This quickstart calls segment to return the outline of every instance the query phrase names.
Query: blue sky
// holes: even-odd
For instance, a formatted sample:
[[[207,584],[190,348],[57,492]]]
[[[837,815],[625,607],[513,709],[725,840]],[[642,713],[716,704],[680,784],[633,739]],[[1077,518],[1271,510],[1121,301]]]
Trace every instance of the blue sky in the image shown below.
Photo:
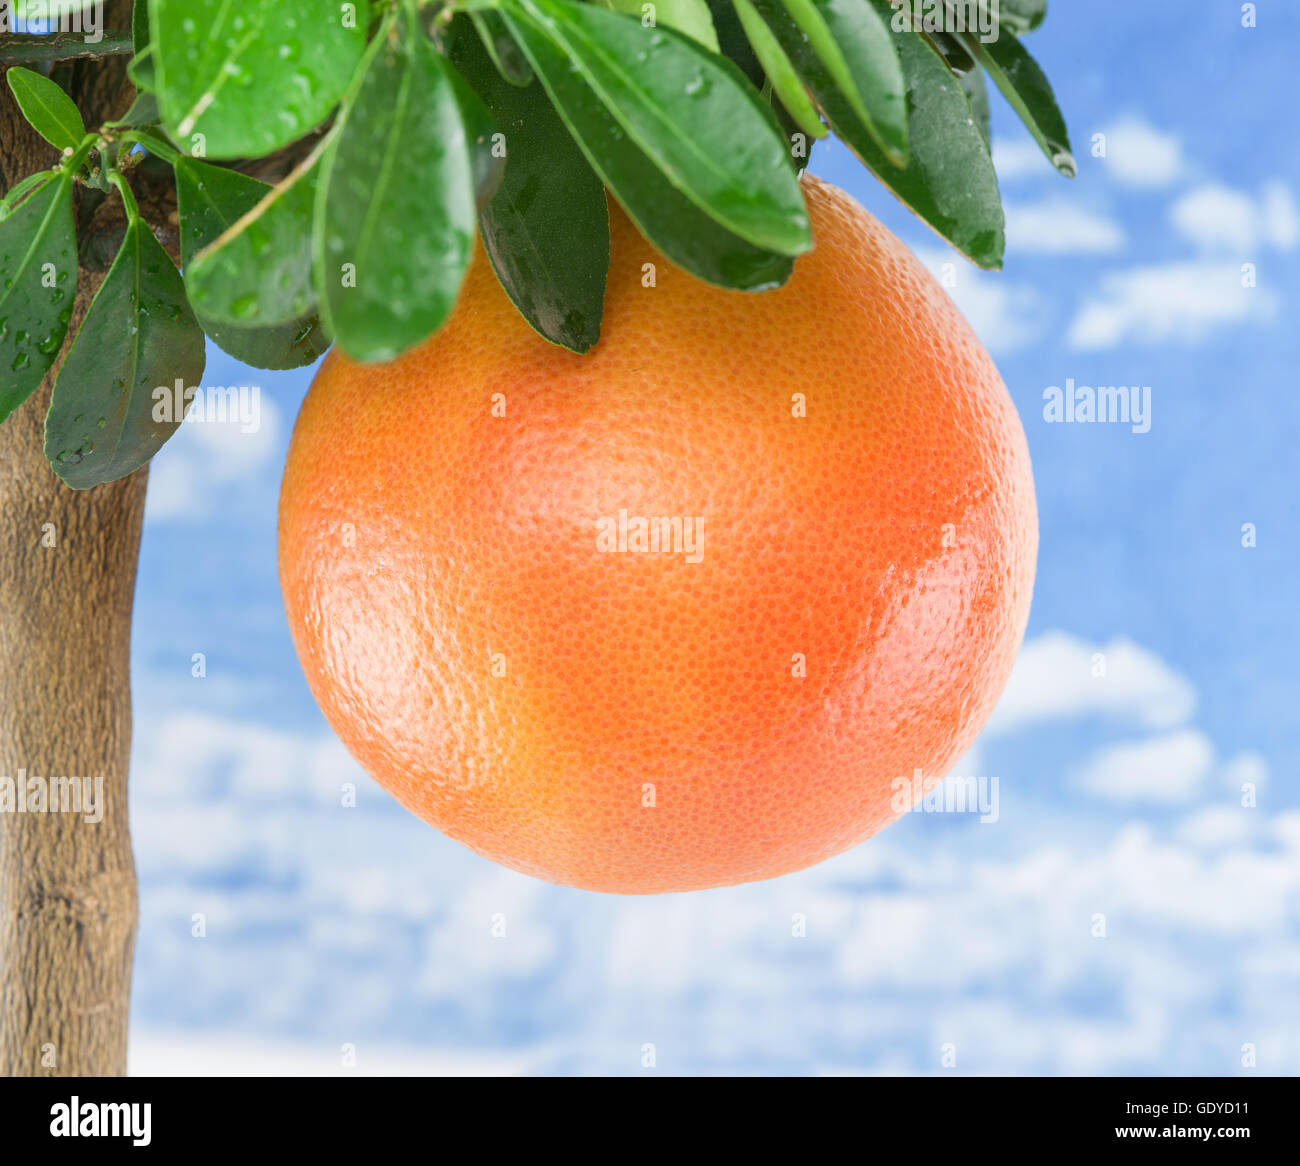
[[[909,215],[837,143],[816,148],[813,170],[850,190],[940,274],[999,364],[1024,420],[1035,468],[1042,538],[1034,606],[1023,655],[996,715],[955,774],[999,778],[997,822],[971,814],[915,813],[849,854],[783,880],[696,894],[630,900],[555,887],[494,867],[413,819],[356,769],[316,710],[294,659],[275,580],[275,506],[288,433],[311,374],[253,372],[212,349],[204,384],[261,386],[262,428],[189,424],[154,462],[136,607],[132,821],[143,896],[133,1004],[132,1071],[658,1073],[1300,1073],[1300,674],[1295,582],[1300,553],[1295,452],[1300,143],[1279,102],[1291,89],[1300,18],[1287,4],[1261,4],[1258,29],[1242,29],[1239,3],[1134,5],[1108,0],[1084,6],[1059,4],[1029,43],[1055,83],[1081,164],[1075,181],[1059,179],[996,97],[993,130],[1009,229],[1004,272],[976,272]],[[1151,427],[1046,423],[1043,390],[1076,384],[1150,386]],[[358,787],[356,808],[339,805],[347,782]],[[1240,286],[1245,263],[1256,265],[1257,286]]]

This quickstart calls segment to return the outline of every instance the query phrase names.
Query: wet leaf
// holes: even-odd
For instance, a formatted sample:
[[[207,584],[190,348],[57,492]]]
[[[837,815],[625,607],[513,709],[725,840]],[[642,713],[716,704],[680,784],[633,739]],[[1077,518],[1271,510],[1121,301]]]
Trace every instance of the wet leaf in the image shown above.
[[[190,281],[189,261],[259,203],[271,189],[267,184],[226,169],[183,157],[175,166],[182,258],[193,305],[193,287]],[[288,369],[310,364],[328,349],[330,340],[315,311],[313,291],[311,310],[285,323],[264,327],[252,327],[220,322],[195,311],[203,330],[223,351],[252,366],[265,369]]]
[[[208,320],[251,328],[275,326],[298,320],[311,311],[316,300],[311,277],[311,243],[315,185],[312,171],[302,174],[287,188],[272,188],[237,172],[183,157],[175,164],[182,239],[191,243],[200,233],[194,217],[202,211],[204,244],[185,259],[186,284],[194,310]],[[215,237],[206,237],[210,224],[219,218],[224,224]],[[231,218],[230,213],[236,206],[244,208]]]
[[[561,116],[591,164],[645,236],[676,265],[710,283],[739,290],[761,290],[783,284],[793,268],[793,258],[760,248],[726,230],[681,192],[623,130],[583,78],[572,70],[563,52],[524,13],[514,13],[507,20]]]
[[[500,13],[492,10],[485,10],[480,12],[471,12],[470,17],[486,50],[503,79],[516,86],[527,86],[533,79],[532,69],[522,51],[515,42]]]
[[[502,184],[480,213],[480,228],[487,253],[504,289],[529,324],[547,339],[581,353],[591,349],[599,337],[609,253],[608,212],[604,188],[551,104],[539,81],[523,89],[506,82],[497,72],[474,35],[458,35],[451,55],[452,62],[483,98],[504,137],[506,154]]]
[[[134,0],[132,7],[132,36],[134,55],[127,68],[128,75],[142,94],[153,90],[156,84],[155,69],[150,39],[149,13],[147,0]]]
[[[995,7],[994,0],[981,0],[981,5],[985,12],[991,15],[995,10],[1002,25],[1015,34],[1032,31],[1041,25],[1046,15],[1046,0],[998,0]]]
[[[140,92],[133,102],[129,110],[120,121],[111,124],[133,128],[152,124],[158,122],[159,114],[156,95],[151,92]]]
[[[72,208],[72,178],[61,174],[29,197],[0,223],[0,421],[4,420],[35,391],[54,361],[64,341],[74,302],[78,275],[78,262]]]
[[[564,55],[625,133],[666,178],[702,210],[734,234],[767,251],[796,256],[812,247],[807,213],[788,151],[771,111],[731,62],[706,51],[687,36],[662,27],[647,29],[632,17],[565,0],[506,0],[503,10],[516,27],[525,19]],[[589,139],[583,143],[590,156],[604,152],[609,142]],[[554,99],[554,70],[542,77]]]
[[[428,337],[444,323],[457,298],[471,254],[476,217],[474,162],[449,66],[417,25],[402,19],[395,38],[380,34],[367,53],[362,81],[345,105],[335,141],[325,158],[316,212],[315,270],[325,324],[349,356],[362,361],[388,361]]]
[[[7,70],[7,81],[22,114],[43,138],[58,150],[76,149],[86,135],[83,119],[75,104],[58,84],[41,74],[20,66],[14,66]]]
[[[469,84],[458,70],[449,68],[448,73],[460,110],[462,123],[473,161],[473,177],[477,207],[480,213],[499,189],[505,169],[505,157],[496,147],[494,140],[497,129],[493,114],[475,88]],[[475,40],[471,31],[467,30],[464,35],[466,42]],[[494,70],[488,69],[486,74],[491,84]],[[457,27],[457,32],[465,26],[462,21]]]
[[[1053,165],[1067,177],[1074,177],[1078,169],[1070,145],[1066,125],[1050,85],[1042,70],[1016,37],[1003,28],[996,39],[986,44],[968,33],[964,38],[965,44],[1001,91]]]
[[[262,0],[249,4],[218,0],[149,0],[149,24],[162,120],[173,139],[191,153],[214,158],[261,157],[295,140],[322,124],[347,88],[366,45],[367,6],[364,0],[356,6],[327,0]]]
[[[656,24],[674,29],[686,35],[714,53],[720,52],[718,38],[706,0],[656,0],[652,8]],[[609,0],[608,8],[637,17],[645,25],[647,0]]]
[[[719,40],[721,52],[736,64],[755,89],[762,91],[766,80],[765,73],[747,38],[732,0],[708,0],[713,21]],[[782,103],[778,101],[771,106],[791,152],[791,160],[797,172],[806,168],[817,139],[813,138],[792,119]]]
[[[977,68],[975,61],[956,34],[935,30],[924,33],[944,58],[952,70],[961,73],[969,73]]]
[[[903,166],[907,155],[907,117],[902,69],[887,20],[882,19],[867,0],[782,0],[786,11],[798,26],[829,77],[893,164]]]
[[[965,93],[938,51],[920,34],[910,30],[893,33],[907,88],[909,161],[905,168],[894,167],[803,40],[800,31],[775,0],[753,0],[796,64],[836,133],[897,196],[948,241],[982,267],[1000,268],[1004,244],[1004,227],[1000,196],[987,142],[975,121]],[[891,13],[888,0],[870,0],[883,19]]]
[[[220,349],[238,360],[255,368],[269,370],[286,370],[310,365],[328,350],[332,341],[315,313],[300,320],[271,328],[249,329],[199,319],[204,332]]]
[[[972,71],[956,74],[969,103],[973,117],[987,145],[991,143],[991,114],[986,83],[983,72],[977,67],[973,67]]]
[[[45,426],[45,453],[55,473],[74,489],[83,489],[123,477],[148,461],[173,433],[182,419],[168,412],[156,420],[156,389],[174,399],[174,386],[199,387],[204,367],[204,335],[188,304],[180,275],[142,218],[129,224],[120,250],[95,297],[58,376]]]
[[[828,132],[788,57],[775,37],[749,0],[734,0],[735,9],[749,42],[773,91],[800,130],[811,137],[819,139],[825,137]]]

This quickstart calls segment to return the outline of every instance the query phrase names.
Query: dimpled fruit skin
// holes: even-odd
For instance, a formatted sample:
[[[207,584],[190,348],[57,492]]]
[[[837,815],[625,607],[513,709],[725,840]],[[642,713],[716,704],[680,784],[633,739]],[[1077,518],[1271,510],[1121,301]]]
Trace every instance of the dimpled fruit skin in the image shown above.
[[[840,189],[804,177],[816,245],[783,289],[760,294],[723,291],[696,281],[665,261],[612,204],[612,257],[601,342],[583,357],[539,339],[510,305],[480,249],[450,324],[423,347],[386,366],[360,366],[334,351],[321,368],[295,426],[280,507],[280,571],[289,622],[310,686],[331,724],[364,767],[408,808],[479,853],[517,870],[576,887],[627,893],[679,891],[767,878],[809,866],[866,839],[898,816],[897,779],[922,771],[927,790],[971,743],[1006,681],[1028,617],[1038,533],[1024,431],[994,365],[948,298],[906,248]],[[598,551],[598,518],[704,516],[702,555]],[[654,264],[657,286],[643,286],[643,265]]]

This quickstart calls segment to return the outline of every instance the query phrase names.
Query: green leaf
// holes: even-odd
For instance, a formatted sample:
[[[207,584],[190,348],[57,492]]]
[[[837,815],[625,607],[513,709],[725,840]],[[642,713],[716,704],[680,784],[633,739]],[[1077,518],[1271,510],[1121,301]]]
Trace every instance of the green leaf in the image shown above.
[[[127,75],[141,94],[153,93],[157,86],[153,47],[147,44],[142,50],[138,49],[127,65]]]
[[[162,120],[172,138],[193,153],[215,158],[260,157],[290,143],[323,123],[348,86],[365,47],[367,6],[340,4],[332,0],[259,0],[254,5],[221,0],[150,0],[149,19]],[[202,135],[202,149],[195,149],[197,135]]]
[[[501,187],[480,213],[480,228],[486,250],[502,286],[528,323],[546,339],[577,352],[587,352],[599,338],[609,254],[609,224],[605,190],[549,101],[539,82],[522,89],[502,80],[474,35],[457,35],[451,56],[453,63],[482,96],[504,137],[507,154]]]
[[[149,9],[147,0],[132,0],[131,29],[133,47],[136,54],[142,52],[150,44],[150,32]]]
[[[269,370],[287,370],[311,364],[328,350],[332,342],[316,314],[312,313],[300,320],[274,327],[262,329],[251,329],[199,320],[205,333],[220,349],[236,359],[255,368]]]
[[[748,41],[731,0],[708,0],[711,16],[719,41],[721,53],[733,61],[755,89],[762,90],[765,80],[763,70]]]
[[[607,6],[612,10],[635,16],[646,28],[658,25],[672,28],[686,35],[714,53],[720,52],[718,38],[706,0],[654,0],[654,4],[646,0],[607,0]],[[652,12],[654,24],[645,23]]]
[[[501,76],[512,85],[527,86],[533,79],[532,69],[522,51],[515,42],[499,12],[491,10],[473,11],[469,15],[485,48]]]
[[[522,11],[507,15],[507,20],[559,113],[591,164],[642,232],[673,263],[705,281],[728,288],[757,291],[781,285],[790,277],[793,258],[757,247],[726,230],[677,189],[625,133],[585,80],[573,71],[563,52]]]
[[[815,106],[809,98],[788,57],[768,27],[749,0],[734,0],[735,9],[749,42],[773,91],[801,131],[816,139],[824,138],[828,132]]]
[[[765,250],[795,256],[811,248],[811,236],[801,191],[775,118],[734,65],[668,28],[646,29],[625,15],[563,0],[506,0],[503,10],[509,17],[524,16],[562,51],[631,139],[676,187],[732,233]]]
[[[272,188],[266,184],[237,172],[183,157],[175,165],[181,252],[192,307],[196,296],[191,267],[194,256],[213,243],[259,203]],[[290,369],[311,363],[327,349],[330,342],[316,311],[313,291],[310,309],[284,323],[252,328],[245,323],[233,324],[208,317],[196,305],[195,310],[202,329],[222,350],[252,366],[267,369]],[[306,258],[302,270],[310,275],[310,258]],[[310,222],[305,236],[310,240]]]
[[[925,36],[942,57],[959,81],[971,107],[972,115],[986,142],[991,142],[991,120],[987,88],[982,70],[957,34],[935,30],[924,32]]]
[[[191,264],[198,253],[208,247],[245,214],[254,208],[272,189],[268,184],[235,171],[183,156],[174,165],[182,262],[188,282]]]
[[[7,418],[38,387],[64,342],[75,296],[78,263],[72,207],[73,182],[70,175],[60,174],[22,203],[0,223],[0,422]]]
[[[128,75],[142,94],[155,88],[156,84],[156,73],[151,44],[148,4],[146,0],[134,0],[132,7],[132,21],[131,26],[134,55],[127,67]]]
[[[888,23],[880,18],[867,0],[783,0],[787,12],[798,26],[833,82],[892,163],[905,166],[907,154],[907,116],[902,69]]]
[[[80,112],[72,100],[58,84],[41,74],[20,66],[13,66],[7,72],[8,83],[23,116],[42,137],[58,150],[76,149],[87,134]]]
[[[991,144],[991,114],[987,89],[983,73],[978,67],[974,67],[968,72],[957,73],[957,77],[968,100],[974,120],[987,144]]]
[[[347,100],[336,139],[325,158],[316,211],[315,272],[325,323],[347,354],[360,361],[389,361],[438,330],[455,304],[471,256],[476,215],[473,161],[450,68],[416,23],[402,19],[395,38],[380,32],[367,53],[361,85]]]
[[[124,127],[135,128],[156,123],[159,118],[159,114],[156,95],[151,92],[139,92],[125,116],[121,120],[109,124]]]
[[[493,115],[481,97],[456,69],[448,69],[447,73],[456,96],[473,163],[473,179],[476,196],[476,207],[480,213],[499,189],[505,168],[505,156],[496,146],[494,139],[497,129]],[[464,40],[473,40],[472,32],[464,33]],[[494,81],[492,69],[488,69],[485,74]],[[457,32],[465,26],[457,24]]]
[[[315,301],[311,271],[311,247],[315,184],[311,171],[297,176],[290,184],[273,188],[232,171],[183,157],[176,164],[179,212],[183,239],[196,233],[185,225],[185,214],[200,205],[217,208],[218,215],[238,204],[245,209],[228,222],[223,231],[185,262],[186,283],[192,305],[201,316],[214,321],[246,327],[278,326],[299,319],[311,310]],[[249,207],[246,203],[255,190],[261,194]],[[180,204],[182,185],[188,198]]]
[[[1033,58],[1010,32],[1002,28],[997,38],[986,44],[970,34],[964,35],[964,42],[1001,91],[1053,165],[1067,177],[1074,177],[1078,169],[1069,142],[1066,125],[1046,76]]]
[[[155,389],[172,396],[178,379],[186,387],[198,387],[204,368],[204,336],[189,306],[181,277],[143,219],[136,218],[129,224],[120,250],[95,297],[56,382],[45,428],[45,452],[56,474],[74,489],[83,489],[123,477],[148,461],[174,432],[182,418],[167,415],[155,420]]]
[[[924,33],[954,72],[969,73],[977,68],[975,61],[956,34],[937,30]]]
[[[1018,34],[1035,30],[1042,24],[1046,14],[1046,0],[1001,0],[995,6],[993,0],[981,0],[981,6],[990,17],[996,12],[1000,27],[1004,27],[1014,34]]]
[[[982,267],[1000,268],[1004,244],[1004,224],[999,191],[987,143],[975,122],[965,92],[940,55],[921,34],[908,30],[892,32],[907,85],[909,161],[905,168],[893,166],[804,42],[801,32],[775,0],[753,0],[801,72],[836,133],[897,196],[948,241]],[[889,0],[871,0],[883,18],[890,14]]]
[[[36,172],[17,182],[0,200],[0,222],[9,217],[29,192],[54,180],[62,172],[56,168]]]
[[[747,38],[732,0],[708,0],[712,18],[719,40],[721,52],[733,62],[756,90],[763,91],[767,80],[766,75]],[[791,160],[797,171],[805,169],[812,149],[816,141],[792,120],[784,105],[778,101],[771,107],[791,152]]]

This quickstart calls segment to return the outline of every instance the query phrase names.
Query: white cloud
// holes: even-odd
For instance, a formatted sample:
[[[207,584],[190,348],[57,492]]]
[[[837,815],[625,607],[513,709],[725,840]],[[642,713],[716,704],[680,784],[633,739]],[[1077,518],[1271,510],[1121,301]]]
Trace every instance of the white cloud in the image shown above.
[[[1121,250],[1125,243],[1124,231],[1117,222],[1071,200],[1055,197],[1031,204],[1005,204],[1007,245],[1010,251],[1046,254],[1095,253],[1113,253]]]
[[[1291,851],[1300,854],[1300,810],[1289,810],[1278,814],[1271,821],[1271,831],[1278,841]]]
[[[1243,192],[1219,185],[1202,185],[1180,196],[1170,209],[1170,219],[1176,229],[1200,248],[1206,250],[1224,249],[1247,253],[1253,248],[1257,235],[1256,210],[1253,200]]]
[[[1256,792],[1264,787],[1268,781],[1269,771],[1266,761],[1258,753],[1246,752],[1234,757],[1224,768],[1222,774],[1223,784],[1227,791],[1238,797],[1242,796],[1244,786],[1249,784],[1255,787]]]
[[[556,959],[558,939],[537,908],[546,891],[545,883],[499,867],[479,874],[449,906],[447,913],[428,930],[418,982],[423,991],[453,997],[466,981],[488,979],[503,983],[528,980],[543,973]]]
[[[361,776],[323,731],[296,731],[208,715],[178,714],[161,723],[137,721],[138,761],[132,799],[143,899],[130,1067],[133,1073],[639,1073],[643,1044],[654,1043],[660,1071],[935,1071],[940,1042],[957,1041],[962,1072],[1229,1072],[1243,1030],[1259,1045],[1262,1071],[1280,1072],[1280,1055],[1300,1043],[1300,1011],[1287,986],[1300,957],[1300,811],[1239,810],[1220,793],[1159,828],[1119,824],[1113,803],[1074,796],[1068,783],[1043,775],[1065,802],[1050,810],[1019,798],[1009,778],[999,823],[981,826],[976,815],[913,815],[841,857],[779,880],[687,895],[613,897],[555,887],[500,868],[438,835]],[[1193,706],[1187,682],[1125,639],[1098,648],[1057,631],[1027,643],[1001,727],[1100,713],[1158,728],[1185,720]],[[1154,746],[1118,759],[1125,797],[1139,787],[1168,792],[1152,775],[1195,774],[1208,745],[1198,733],[1163,733],[1166,764]],[[342,776],[358,781],[358,807],[344,810],[335,795]],[[341,1069],[341,1043],[357,1044],[357,1069]],[[1262,762],[1245,752],[1226,767],[1243,773]],[[207,938],[190,937],[193,914],[207,916]],[[973,752],[955,767],[981,773],[986,764]],[[1093,680],[1094,652],[1103,653],[1107,678]]]
[[[1180,139],[1173,135],[1162,132],[1140,118],[1128,117],[1105,130],[1106,156],[1092,160],[1106,168],[1109,174],[1122,185],[1142,189],[1156,189],[1168,187],[1184,175],[1185,167]]]
[[[1289,898],[1300,885],[1300,870],[1289,869],[1290,856],[1273,851],[1232,850],[1206,857],[1172,842],[1160,840],[1149,827],[1134,824],[1120,831],[1111,849],[1088,860],[1085,876],[1126,915],[1154,926],[1177,926],[1210,934],[1269,935],[1285,924],[1290,912]],[[1098,869],[1104,861],[1108,870]]]
[[[146,522],[203,518],[218,503],[222,489],[247,479],[273,465],[280,445],[281,425],[279,410],[268,394],[259,390],[256,397],[256,428],[246,433],[238,421],[186,421],[152,461],[146,505]]]
[[[1295,201],[1288,187],[1278,181],[1268,184],[1257,199],[1246,193],[1220,184],[1203,184],[1181,195],[1170,208],[1170,219],[1176,230],[1203,252],[1226,252],[1247,260],[1264,245],[1287,252],[1295,248],[1300,229]]]
[[[1272,319],[1276,312],[1276,298],[1264,288],[1243,286],[1241,265],[1233,262],[1196,261],[1144,267],[1105,274],[1101,280],[1101,294],[1085,301],[1071,322],[1067,339],[1072,348],[1087,350],[1112,348],[1126,340],[1141,344],[1173,343],[1192,344],[1205,341],[1217,327]]]
[[[1190,683],[1153,655],[1123,637],[1104,645],[1094,645],[1061,631],[1051,631],[1025,642],[1004,692],[984,731],[991,735],[1005,734],[1039,722],[1095,716],[1121,717],[1150,728],[1170,727],[1185,722],[1195,707],[1195,693]]]
[[[1290,188],[1283,183],[1274,181],[1267,184],[1259,201],[1265,236],[1278,250],[1292,251],[1300,241],[1300,212]]]
[[[1176,835],[1179,841],[1200,849],[1215,849],[1244,843],[1250,838],[1259,816],[1258,809],[1248,809],[1235,805],[1215,805],[1205,807],[1192,813],[1177,826]]]
[[[1142,741],[1111,746],[1096,753],[1072,776],[1075,786],[1091,795],[1124,804],[1147,802],[1174,804],[1187,802],[1202,791],[1214,761],[1214,747],[1204,734],[1196,730],[1186,729]]]
[[[293,732],[232,718],[196,712],[183,712],[152,720],[140,731],[140,753],[132,778],[133,789],[155,799],[172,799],[178,791],[177,774],[186,773],[186,801],[198,796],[229,796],[242,802],[307,797],[319,802],[334,802],[344,781],[357,781],[362,771],[335,738]]]
[[[999,181],[1003,183],[1033,176],[1054,178],[1059,175],[1037,144],[1027,138],[1017,137],[1008,140],[996,137],[993,141],[992,156]]]
[[[362,1044],[354,1049],[355,1060],[345,1066],[341,1041],[323,1039],[315,1042],[269,1040],[263,1037],[234,1038],[226,1035],[148,1030],[131,1035],[128,1069],[131,1076],[226,1077],[286,1077],[369,1076],[402,1077],[488,1077],[524,1075],[538,1058],[537,1051],[431,1048],[384,1044]]]

